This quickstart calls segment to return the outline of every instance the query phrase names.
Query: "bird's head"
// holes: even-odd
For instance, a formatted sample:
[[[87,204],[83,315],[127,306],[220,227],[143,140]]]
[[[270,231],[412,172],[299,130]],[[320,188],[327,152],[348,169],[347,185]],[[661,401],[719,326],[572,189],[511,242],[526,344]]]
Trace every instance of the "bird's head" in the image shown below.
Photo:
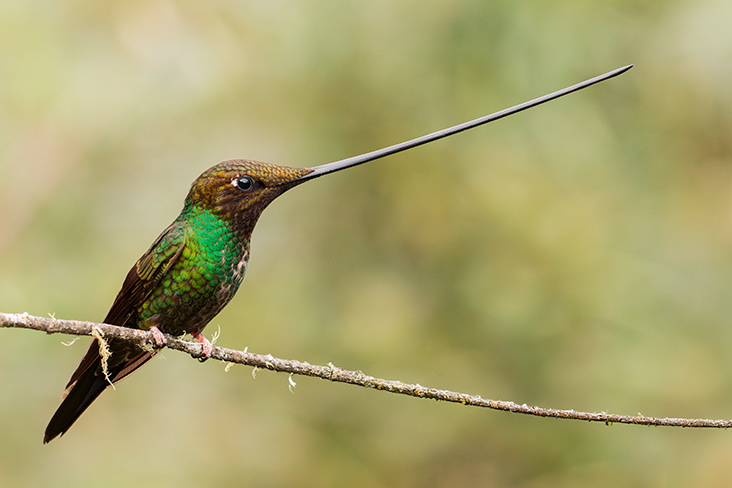
[[[274,199],[289,189],[306,180],[305,176],[313,172],[313,169],[281,166],[249,160],[229,160],[217,164],[202,173],[193,183],[186,199],[184,211],[194,209],[205,209],[228,221],[242,224],[251,230],[262,212]]]
[[[264,209],[281,194],[302,182],[359,165],[419,146],[484,124],[536,106],[624,73],[633,66],[629,65],[552,93],[483,117],[378,150],[310,168],[297,168],[270,164],[249,160],[235,160],[225,161],[210,168],[195,180],[185,202],[184,213],[196,209],[202,209],[212,212],[221,218],[236,224],[238,228],[250,232]]]

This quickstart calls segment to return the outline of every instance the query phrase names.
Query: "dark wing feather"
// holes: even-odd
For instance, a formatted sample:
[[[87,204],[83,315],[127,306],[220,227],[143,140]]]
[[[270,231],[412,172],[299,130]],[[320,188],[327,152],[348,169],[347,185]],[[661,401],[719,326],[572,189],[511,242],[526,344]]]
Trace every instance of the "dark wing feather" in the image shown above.
[[[141,350],[127,343],[113,340],[108,341],[111,355],[108,359],[108,378],[103,373],[98,341],[95,339],[72,375],[65,392],[64,399],[49,423],[44,436],[44,443],[66,432],[76,420],[110,383],[116,383],[138,369],[153,357],[153,352]],[[176,222],[167,228],[130,270],[104,322],[110,324],[138,328],[138,324],[127,322],[154,289],[171,266],[177,261],[185,246],[185,230],[182,223]]]
[[[158,284],[165,273],[177,260],[185,246],[185,230],[180,222],[175,222],[165,229],[148,250],[135,264],[130,270],[103,323],[138,328],[138,324],[128,324],[129,319],[145,300]],[[87,370],[98,362],[100,358],[98,352],[98,343],[95,339],[92,343],[67,384],[67,390]],[[110,379],[114,382],[118,381],[143,365],[151,356],[137,367],[115,380],[110,374]]]
[[[137,262],[129,272],[120,291],[105,318],[104,323],[137,328],[137,324],[126,324],[129,318],[145,300],[157,285],[162,277],[178,259],[185,246],[185,233],[184,224],[180,222],[175,222],[160,235],[150,248]]]

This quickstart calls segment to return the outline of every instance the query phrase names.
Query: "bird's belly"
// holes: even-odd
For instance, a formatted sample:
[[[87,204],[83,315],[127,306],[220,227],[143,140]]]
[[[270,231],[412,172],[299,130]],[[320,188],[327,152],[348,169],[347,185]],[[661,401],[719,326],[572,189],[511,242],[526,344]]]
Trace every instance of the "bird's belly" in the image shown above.
[[[168,276],[164,277],[138,310],[138,324],[141,329],[148,329],[155,324],[163,332],[173,335],[194,334],[200,332],[213,317],[217,315],[236,293],[245,274],[248,252],[234,263],[225,259],[226,254],[222,252],[222,259],[207,261],[203,260],[193,263],[182,260],[170,269]]]

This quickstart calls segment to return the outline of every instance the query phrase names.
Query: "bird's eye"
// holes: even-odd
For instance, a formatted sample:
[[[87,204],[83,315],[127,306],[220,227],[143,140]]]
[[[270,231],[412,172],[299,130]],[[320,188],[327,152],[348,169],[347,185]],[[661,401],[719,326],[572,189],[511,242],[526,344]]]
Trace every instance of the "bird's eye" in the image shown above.
[[[255,181],[252,177],[244,175],[236,178],[231,183],[240,190],[244,192],[248,192],[252,190],[255,185]]]

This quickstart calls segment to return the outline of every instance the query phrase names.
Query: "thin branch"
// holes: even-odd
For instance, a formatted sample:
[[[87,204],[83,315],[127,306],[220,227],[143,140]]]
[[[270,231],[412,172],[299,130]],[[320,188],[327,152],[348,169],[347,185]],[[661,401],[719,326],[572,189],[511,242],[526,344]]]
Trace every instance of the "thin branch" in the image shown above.
[[[662,418],[620,415],[601,412],[597,413],[555,409],[516,404],[512,402],[486,399],[479,396],[377,378],[367,375],[360,371],[344,370],[332,364],[325,366],[312,365],[305,362],[275,358],[271,355],[262,355],[215,346],[210,357],[227,363],[235,363],[269,370],[313,377],[420,398],[430,399],[536,416],[596,422],[676,427],[721,428],[732,428],[732,420],[695,419],[685,418]],[[49,334],[60,333],[75,335],[103,335],[103,337],[130,341],[142,347],[154,346],[153,336],[150,332],[98,323],[32,316],[26,313],[20,314],[0,313],[0,327],[11,328],[22,328],[43,331]],[[167,347],[199,357],[203,354],[201,344],[166,335]]]

